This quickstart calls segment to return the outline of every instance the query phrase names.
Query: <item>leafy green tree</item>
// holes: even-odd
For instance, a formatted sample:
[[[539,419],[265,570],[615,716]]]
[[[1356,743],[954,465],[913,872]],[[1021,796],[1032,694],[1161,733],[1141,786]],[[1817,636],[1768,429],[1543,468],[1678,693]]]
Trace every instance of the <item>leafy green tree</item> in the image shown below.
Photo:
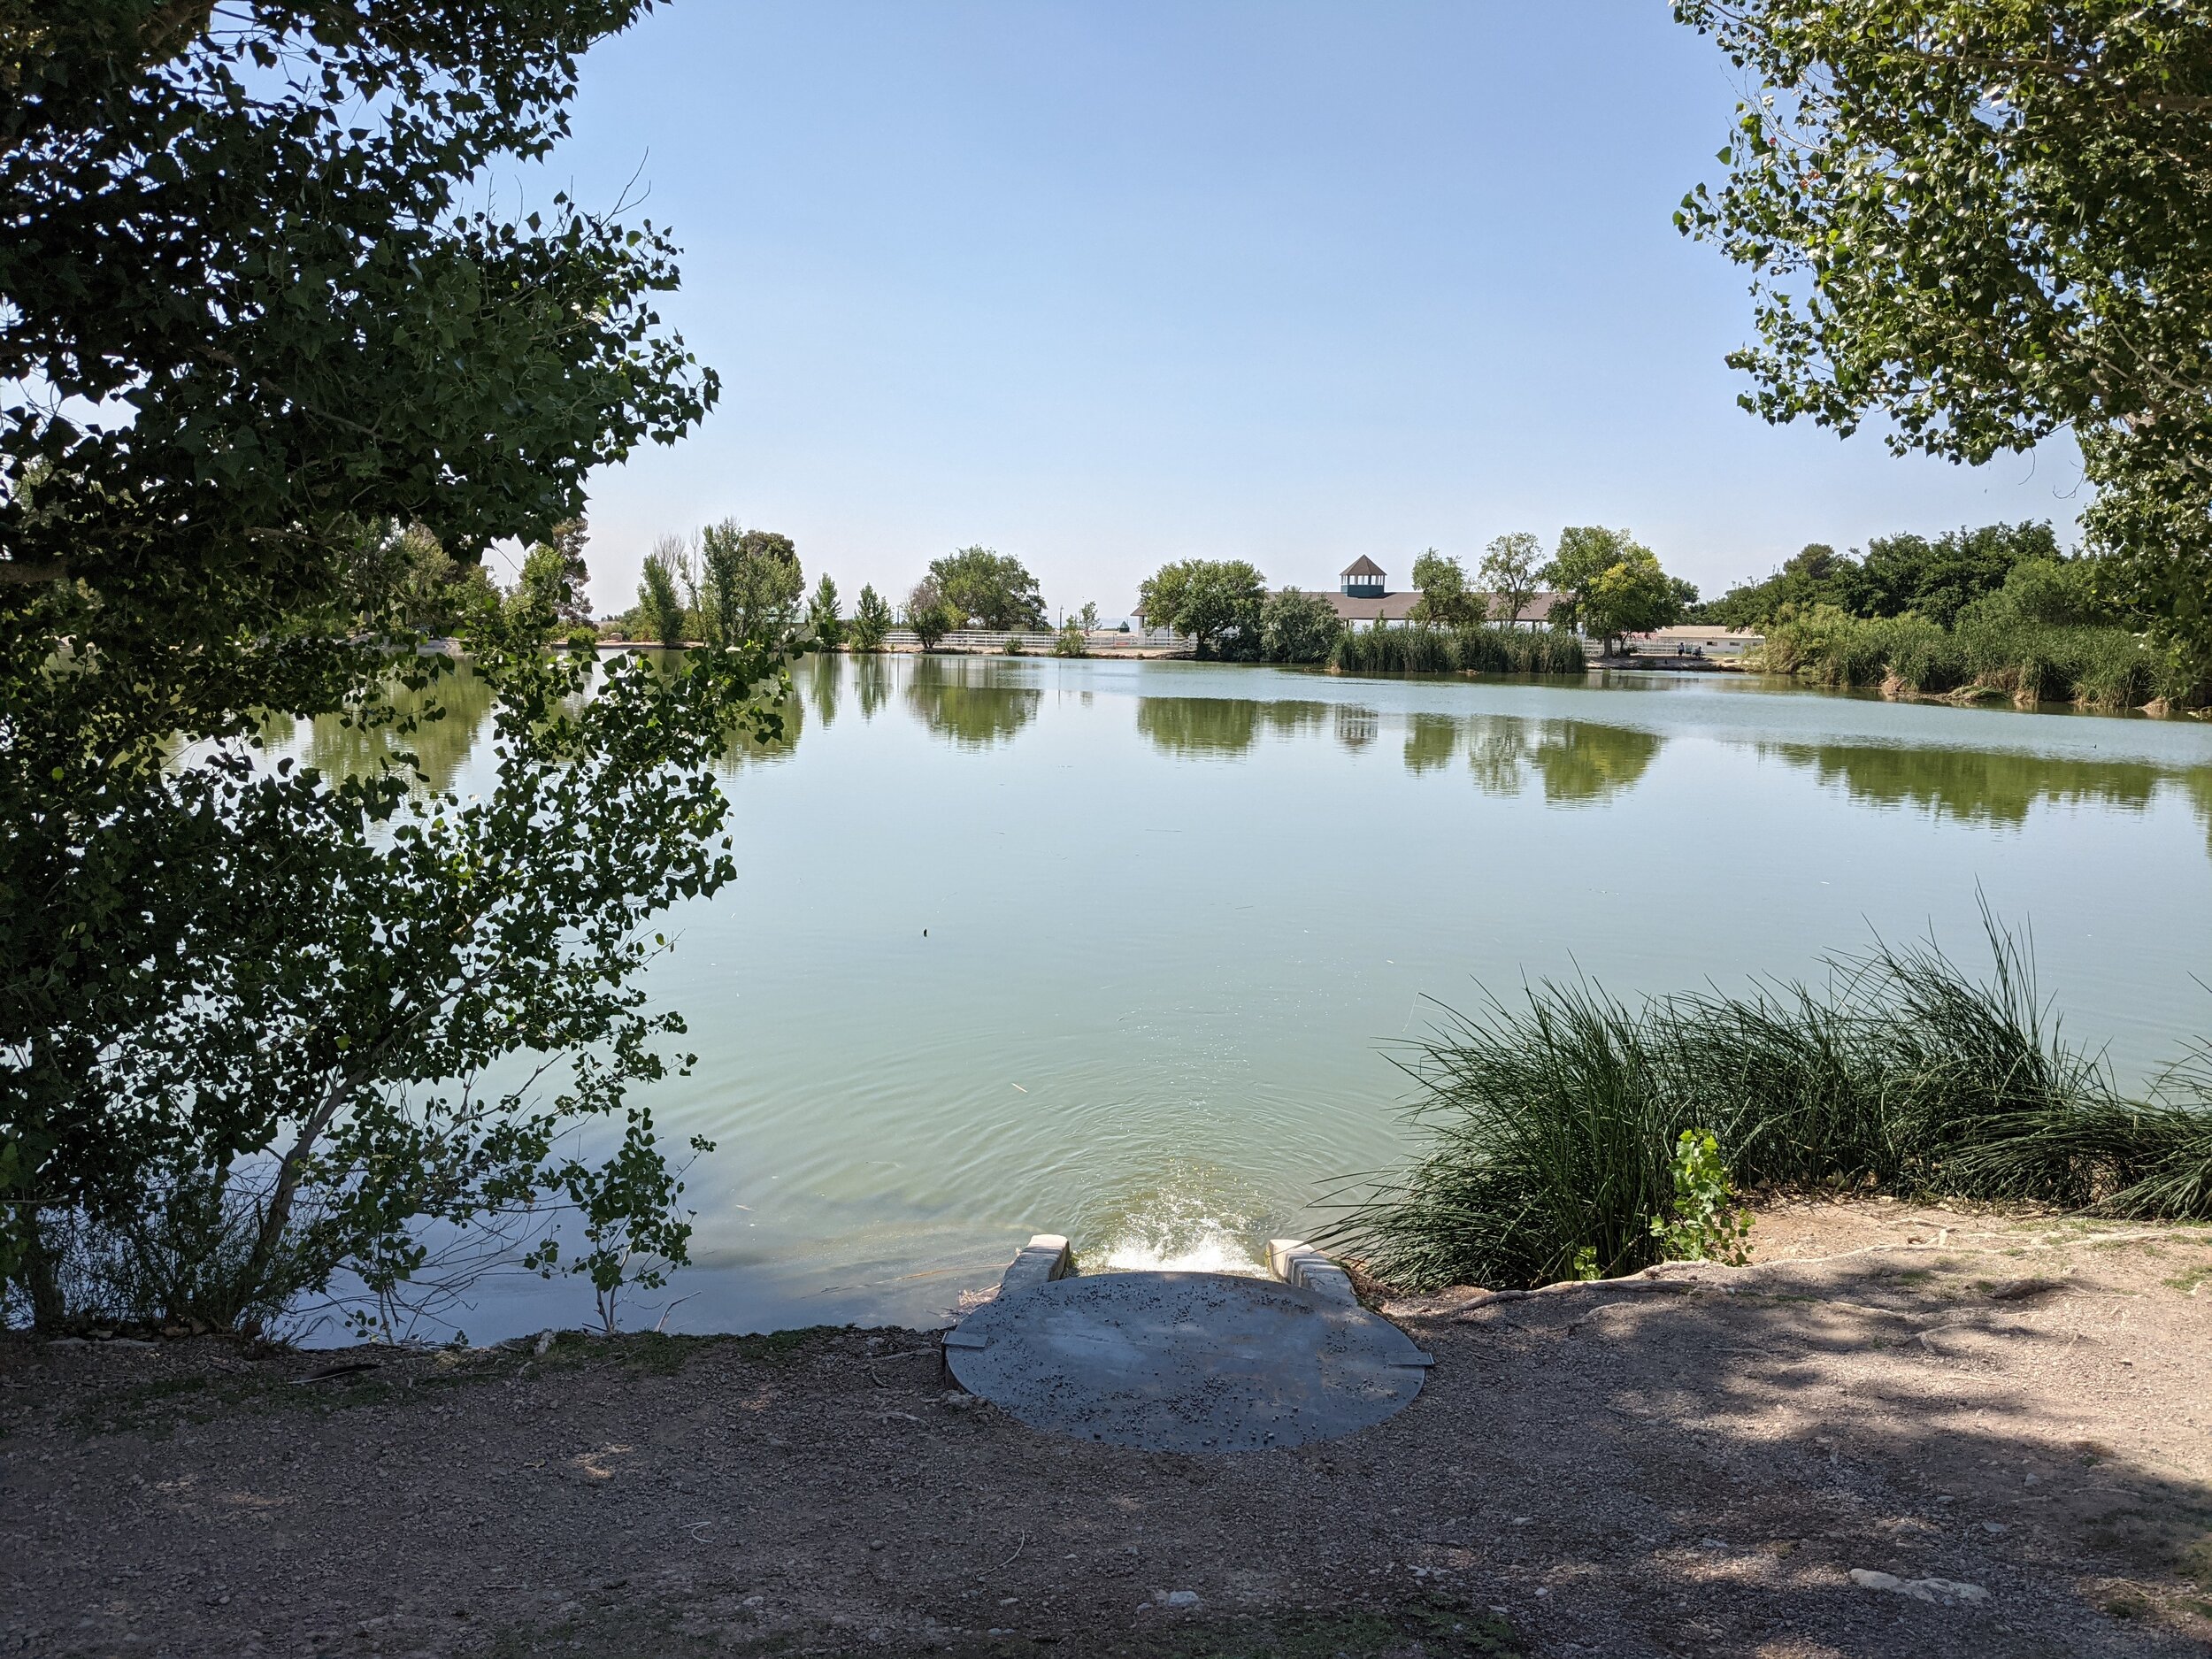
[[[516,584],[504,596],[504,608],[511,627],[526,638],[541,643],[552,636],[566,612],[573,608],[565,558],[558,549],[542,542],[527,549]]]
[[[1706,607],[1707,618],[1733,627],[1759,627],[1786,612],[1803,613],[1818,605],[1831,605],[1847,616],[1884,618],[1914,613],[1948,628],[1966,604],[2004,588],[2012,571],[2025,562],[2058,562],[2061,554],[2047,522],[1962,529],[1930,538],[1907,533],[1870,541],[1864,557],[1839,554],[1827,544],[1809,544],[1766,580],[1733,588]]]
[[[2101,590],[2094,562],[2085,559],[2038,559],[2023,560],[2008,571],[2001,593],[2013,613],[2028,621],[2056,626],[2108,626],[2122,619],[2112,611],[2107,595]]]
[[[1706,606],[1707,620],[1732,629],[1755,629],[1763,626],[1786,605],[1801,611],[1820,603],[1843,608],[1851,597],[1850,581],[1856,571],[1856,559],[1839,555],[1831,545],[1812,542],[1785,563],[1778,572],[1760,582],[1739,585]]]
[[[1556,626],[1578,626],[1592,633],[1586,612],[1586,603],[1591,587],[1604,572],[1638,553],[1648,553],[1629,531],[1594,526],[1568,526],[1563,530],[1554,557],[1540,571],[1540,577],[1563,595],[1552,616]]]
[[[1100,619],[1099,609],[1095,602],[1087,601],[1081,607],[1075,619],[1079,626],[1087,633],[1097,630]]]
[[[803,584],[803,572],[791,538],[774,532],[745,529],[733,518],[705,528],[700,538],[698,590],[695,599],[704,636],[720,645],[783,647],[795,636]]]
[[[1487,597],[1488,619],[1511,625],[1536,597],[1543,558],[1540,543],[1532,533],[1517,532],[1499,535],[1486,546],[1478,573]]]
[[[70,1313],[65,1237],[159,1219],[253,1266],[275,1192],[204,1197],[196,1182],[282,1164],[347,1025],[297,1022],[263,1059],[245,1050],[304,975],[371,1003],[418,991],[435,962],[382,942],[413,927],[419,903],[446,906],[449,948],[477,964],[467,995],[548,1053],[594,1026],[577,979],[490,949],[499,929],[451,889],[472,879],[463,848],[429,888],[379,885],[379,856],[412,857],[419,844],[389,839],[411,788],[403,772],[380,772],[352,791],[310,769],[268,767],[255,745],[269,720],[330,715],[396,727],[393,691],[430,688],[446,659],[416,655],[426,593],[488,595],[480,556],[494,541],[539,541],[582,512],[587,473],[689,429],[718,392],[654,311],[677,279],[670,242],[555,199],[549,211],[511,223],[481,203],[487,171],[542,156],[565,131],[579,58],[643,11],[641,0],[549,6],[539,0],[242,0],[221,10],[142,0],[14,0],[0,12],[0,380],[38,390],[0,409],[0,1276],[49,1329]],[[403,1229],[460,1179],[419,1116],[326,1194],[344,1212]],[[712,819],[673,807],[638,826],[572,914],[641,921],[659,901],[656,846],[676,864]],[[560,820],[569,770],[523,768],[499,804],[507,823]],[[657,1225],[616,1191],[644,1200],[649,1124],[593,1202],[605,1226]],[[686,689],[685,718],[720,722],[738,680],[717,671]],[[565,671],[528,649],[507,651],[519,706],[540,707],[529,687]],[[497,1202],[527,1203],[558,1165],[516,1159]],[[664,746],[672,779],[712,795],[711,773]],[[501,1108],[476,1102],[473,1133],[503,1134]],[[341,1075],[397,1056],[390,1044],[335,1064]],[[376,1088],[426,1081],[410,1059]],[[639,756],[678,736],[635,726]],[[468,624],[495,634],[504,621],[486,603]],[[415,552],[388,558],[393,525]]]
[[[449,638],[462,632],[501,603],[501,597],[480,564],[464,565],[451,557],[427,527],[387,520],[363,525],[358,535],[356,583],[363,591],[388,594],[394,623],[403,629]]]
[[[1262,611],[1262,657],[1271,662],[1314,663],[1325,661],[1345,625],[1325,596],[1287,587],[1269,596]]]
[[[720,833],[728,810],[711,777],[724,725],[767,659],[700,653],[675,677],[618,657],[591,695],[587,664],[482,649],[476,670],[498,688],[496,784],[467,800],[431,787],[412,759],[340,776],[250,763],[194,770],[159,789],[239,827],[197,871],[212,900],[187,927],[188,997],[104,1048],[87,1084],[109,1118],[139,1125],[146,1143],[131,1179],[136,1203],[93,1216],[134,1262],[137,1306],[118,1306],[96,1271],[73,1286],[83,1311],[194,1320],[219,1327],[256,1323],[347,1271],[388,1310],[424,1258],[423,1224],[495,1228],[549,1206],[572,1212],[584,1248],[541,1238],[530,1264],[583,1271],[610,1301],[645,1258],[680,1263],[689,1226],[675,1205],[680,1185],[658,1154],[649,1110],[631,1092],[671,1069],[659,1041],[684,1030],[680,1017],[646,1012],[637,975],[664,948],[649,919],[680,898],[711,893],[735,873]],[[579,1129],[604,1120],[620,1132],[613,1156],[594,1164],[574,1144]],[[541,1095],[536,1078],[557,1068],[564,1082]]]
[[[580,516],[554,524],[543,546],[549,548],[558,562],[560,580],[557,621],[571,625],[588,625],[594,620],[589,597],[589,572],[583,550],[589,541],[586,519]]]
[[[1459,562],[1430,548],[1415,560],[1411,580],[1421,595],[1411,610],[1411,619],[1419,624],[1453,627],[1471,626],[1480,621],[1482,606],[1477,596],[1469,591],[1464,572]]]
[[[1870,415],[1888,424],[1891,443],[1975,464],[2071,428],[2097,493],[2084,527],[2127,598],[2153,618],[2162,639],[2203,659],[2212,657],[2212,401],[2204,394],[2212,311],[2212,21],[2198,5],[2095,0],[1676,0],[1677,17],[1716,39],[1762,90],[1740,106],[1723,184],[1686,196],[1677,224],[1751,271],[1759,344],[1729,358],[1755,380],[1746,405],[1773,422],[1808,418],[1848,434]]]
[[[871,585],[864,585],[858,598],[851,627],[851,640],[854,650],[871,653],[879,651],[892,626],[893,618],[887,604]]]
[[[1965,604],[2002,588],[2015,566],[2030,560],[2055,561],[2060,553],[2048,523],[2025,523],[2016,526],[1997,525],[1946,534],[1932,540],[1909,534],[1873,539],[1855,569],[1842,571],[1842,606],[1854,616],[1886,617],[1914,613],[1948,628]]]
[[[679,586],[680,573],[684,567],[685,549],[679,538],[664,537],[645,557],[639,591],[639,610],[647,635],[670,649],[680,647],[686,636],[687,613]]]
[[[1658,629],[1678,621],[1685,607],[1680,585],[1667,576],[1650,550],[1637,547],[1590,578],[1578,595],[1578,618],[1587,633],[1609,643],[1624,634]]]
[[[1200,655],[1234,658],[1256,657],[1261,649],[1262,613],[1267,595],[1263,576],[1249,562],[1187,559],[1164,565],[1141,586],[1141,608],[1148,624],[1194,637]]]
[[[976,545],[931,562],[928,577],[941,598],[960,614],[955,626],[971,626],[995,631],[1042,631],[1047,626],[1046,611],[1035,580],[1017,557]]]
[[[923,651],[933,651],[946,634],[964,626],[966,618],[960,610],[942,595],[933,578],[926,578],[910,591],[905,606],[907,626],[916,634]]]
[[[844,641],[846,626],[841,612],[838,591],[833,579],[826,572],[819,579],[808,607],[807,631],[825,649],[834,649]]]

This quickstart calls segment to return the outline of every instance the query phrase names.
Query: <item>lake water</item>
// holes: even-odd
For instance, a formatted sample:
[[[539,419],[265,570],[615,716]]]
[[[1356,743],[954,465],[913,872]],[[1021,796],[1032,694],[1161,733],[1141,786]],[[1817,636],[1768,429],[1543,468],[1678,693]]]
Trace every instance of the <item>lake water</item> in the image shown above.
[[[691,1172],[695,1265],[633,1315],[648,1325],[672,1295],[668,1329],[755,1329],[822,1322],[936,1322],[1033,1231],[1067,1232],[1087,1263],[1248,1266],[1268,1236],[1310,1231],[1343,1177],[1389,1168],[1405,1154],[1391,1042],[1525,979],[1581,974],[1624,994],[1818,973],[1822,953],[1931,933],[1960,956],[1981,951],[1978,903],[2032,930],[2044,990],[2131,1082],[2212,1023],[2212,726],[1887,703],[1738,677],[1594,676],[1588,684],[1379,680],[1181,662],[903,657],[803,661],[789,741],[732,764],[739,880],[674,918],[679,948],[652,970],[651,992],[688,1016],[699,1067],[655,1096],[664,1129],[718,1142]],[[517,1278],[489,1283],[465,1325],[476,1340],[585,1317],[588,1292]],[[485,761],[456,723],[439,764],[462,782]]]

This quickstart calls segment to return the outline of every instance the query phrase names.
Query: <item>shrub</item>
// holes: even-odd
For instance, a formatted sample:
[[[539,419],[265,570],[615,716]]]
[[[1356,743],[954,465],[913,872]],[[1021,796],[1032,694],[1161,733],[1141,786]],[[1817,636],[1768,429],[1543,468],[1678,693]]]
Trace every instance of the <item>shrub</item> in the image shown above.
[[[1706,992],[1626,1004],[1585,983],[1538,985],[1413,1045],[1402,1064],[1422,1091],[1409,1114],[1430,1144],[1400,1181],[1375,1189],[1329,1233],[1363,1253],[1380,1276],[1408,1286],[1540,1283],[1589,1268],[1609,1277],[1662,1260],[1680,1240],[1682,1179],[1707,1183],[1724,1155],[1738,1180],[1769,1190],[1868,1186],[1904,1194],[2040,1202],[2121,1216],[2212,1220],[2212,1051],[2198,1050],[2141,1101],[2121,1099],[2100,1063],[2062,1040],[2037,996],[2025,953],[1992,924],[1993,972],[1976,980],[1932,946],[1834,960],[1825,986],[1775,985],[1737,998]],[[1699,1136],[1699,1164],[1686,1172],[1679,1156],[1685,1133]]]
[[[1772,672],[1793,674],[1836,687],[1879,685],[1893,694],[1942,695],[1970,687],[2003,695],[2022,705],[2070,700],[2085,708],[2117,712],[2161,698],[2185,707],[2204,700],[2208,687],[2180,659],[2157,654],[2144,639],[2118,626],[2046,620],[2052,614],[2079,615],[2089,603],[2085,580],[2071,567],[2036,561],[2017,566],[2018,580],[1964,606],[1949,631],[1916,614],[1872,619],[1855,618],[1830,604],[1785,612],[1770,625],[1756,665]]]
[[[1333,605],[1322,595],[1286,588],[1270,596],[1262,610],[1262,655],[1267,661],[1286,663],[1321,663],[1328,660],[1333,648],[1347,630]]]
[[[856,612],[849,626],[849,639],[854,650],[872,654],[880,649],[893,622],[889,606],[871,585],[864,585],[857,600]]]
[[[1824,603],[1783,616],[1769,627],[1762,651],[1762,664],[1770,672],[1803,675],[1834,688],[1881,685],[1886,672],[1885,632],[1883,624],[1851,616],[1836,606]]]

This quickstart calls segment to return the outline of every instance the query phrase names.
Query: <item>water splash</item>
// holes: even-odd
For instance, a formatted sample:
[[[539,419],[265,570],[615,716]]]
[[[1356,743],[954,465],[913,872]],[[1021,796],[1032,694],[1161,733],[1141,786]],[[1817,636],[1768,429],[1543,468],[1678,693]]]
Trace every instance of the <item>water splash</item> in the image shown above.
[[[1105,1271],[1202,1271],[1264,1277],[1267,1270],[1257,1250],[1249,1217],[1222,1206],[1217,1194],[1156,1188],[1101,1230],[1107,1241],[1102,1249],[1089,1253]]]

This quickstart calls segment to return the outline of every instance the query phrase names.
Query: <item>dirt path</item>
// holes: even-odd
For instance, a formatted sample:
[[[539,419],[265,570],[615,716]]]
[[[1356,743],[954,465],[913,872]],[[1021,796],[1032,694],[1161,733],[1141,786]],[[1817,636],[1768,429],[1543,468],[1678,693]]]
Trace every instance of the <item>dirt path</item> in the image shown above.
[[[689,1655],[812,1651],[1202,1655],[2203,1655],[2212,1636],[2212,1228],[2079,1227],[1867,1205],[1772,1211],[1758,1228],[1759,1269],[1682,1269],[1688,1290],[1593,1289],[1471,1309],[1456,1297],[1391,1309],[1438,1359],[1421,1400],[1383,1427],[1325,1447],[1206,1460],[1048,1440],[948,1387],[926,1333],[835,1332],[412,1355],[248,1355],[219,1343],[0,1347],[0,1654]],[[321,1381],[297,1380],[352,1358],[377,1367]]]

